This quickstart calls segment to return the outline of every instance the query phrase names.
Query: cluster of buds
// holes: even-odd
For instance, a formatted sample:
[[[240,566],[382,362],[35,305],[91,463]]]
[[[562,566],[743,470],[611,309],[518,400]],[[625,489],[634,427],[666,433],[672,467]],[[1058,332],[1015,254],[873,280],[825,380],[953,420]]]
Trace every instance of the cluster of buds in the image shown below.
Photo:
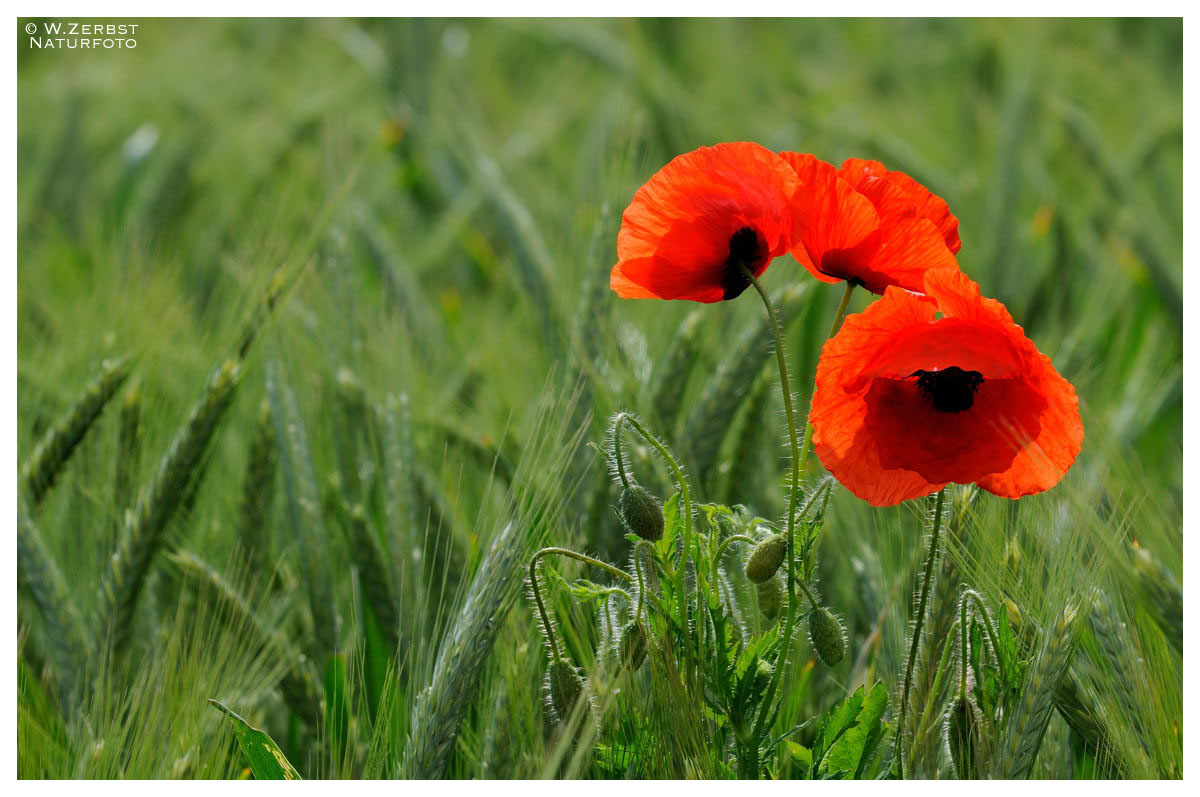
[[[779,614],[785,592],[779,573],[788,556],[788,542],[783,534],[771,533],[760,541],[751,549],[744,568],[746,577],[757,585],[760,608],[768,619],[774,620]],[[832,611],[812,600],[812,610],[809,615],[809,636],[814,650],[823,663],[832,668],[844,657],[846,645],[845,631],[840,621]],[[811,592],[802,585],[811,600]]]

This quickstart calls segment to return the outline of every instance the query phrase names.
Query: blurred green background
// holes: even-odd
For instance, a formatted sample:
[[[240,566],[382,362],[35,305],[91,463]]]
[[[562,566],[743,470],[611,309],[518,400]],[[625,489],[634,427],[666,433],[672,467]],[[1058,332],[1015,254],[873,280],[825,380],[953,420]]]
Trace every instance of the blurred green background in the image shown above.
[[[42,433],[66,411],[105,358],[132,352],[147,408],[140,479],[145,480],[213,369],[235,345],[242,323],[279,264],[308,265],[256,354],[186,524],[175,529],[175,542],[220,563],[231,561],[233,516],[267,362],[281,369],[298,395],[321,485],[336,471],[345,433],[327,411],[338,384],[356,381],[373,401],[407,394],[425,481],[423,512],[446,536],[453,566],[467,572],[494,528],[496,496],[486,477],[501,467],[550,463],[529,438],[543,397],[583,385],[569,421],[598,443],[612,411],[634,409],[684,456],[705,500],[745,503],[767,518],[782,509],[783,428],[769,368],[761,306],[748,300],[700,308],[685,302],[619,301],[607,288],[621,212],[639,185],[676,154],[719,141],[750,140],[839,162],[846,157],[878,158],[943,195],[961,222],[961,267],[1000,301],[1079,392],[1088,439],[1069,479],[1123,508],[1120,534],[1152,540],[1158,556],[1180,573],[1182,478],[1182,23],[1178,20],[561,20],[231,21],[141,20],[134,50],[37,50],[18,37],[18,461],[24,462]],[[42,520],[42,532],[82,605],[90,600],[113,545],[114,509],[108,486],[116,430],[110,421],[86,441]],[[806,391],[840,289],[816,284],[787,256],[772,264],[764,283],[785,302],[797,390]],[[621,557],[603,460],[581,447],[559,541]],[[829,554],[833,592],[852,600],[857,546],[885,545],[877,517],[840,493],[849,531]],[[918,555],[916,534],[889,538],[899,573]],[[273,532],[273,554],[287,559],[289,533],[280,522]],[[328,559],[335,574],[349,559],[339,546]]]
[[[1004,303],[1079,390],[1097,432],[1130,449],[1166,490],[1179,491],[1181,387],[1181,23],[1170,20],[395,21],[391,22],[154,20],[142,23],[135,51],[31,50],[23,40],[19,49],[19,350],[23,440],[107,353],[135,349],[171,365],[166,391],[192,389],[188,367],[205,370],[236,306],[291,249],[350,175],[358,169],[303,289],[310,336],[330,368],[345,363],[386,387],[403,370],[408,391],[443,395],[469,371],[491,386],[479,419],[494,434],[508,411],[529,401],[550,361],[571,361],[553,324],[600,330],[605,339],[639,338],[645,366],[661,358],[686,305],[589,300],[607,279],[620,212],[640,183],[675,154],[722,140],[756,140],[771,148],[811,151],[830,161],[868,156],[910,173],[947,199],[962,223],[962,268]],[[705,325],[718,328],[758,313],[749,302],[712,309]],[[788,260],[771,270],[771,286],[804,278]],[[612,400],[636,406],[634,372]]]

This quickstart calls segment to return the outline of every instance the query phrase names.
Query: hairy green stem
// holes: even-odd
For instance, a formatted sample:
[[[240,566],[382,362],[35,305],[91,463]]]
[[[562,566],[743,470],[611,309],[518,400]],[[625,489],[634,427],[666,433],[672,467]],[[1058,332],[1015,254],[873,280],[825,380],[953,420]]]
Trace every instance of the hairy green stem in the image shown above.
[[[557,659],[560,655],[560,648],[542,598],[536,570],[538,561],[545,555],[558,555],[575,559],[600,568],[628,583],[634,582],[634,577],[617,567],[589,556],[567,549],[555,547],[547,547],[536,552],[531,559],[529,565],[531,587],[540,616],[550,642],[553,656]],[[634,602],[628,592],[622,589],[620,592],[630,599],[630,604]],[[639,604],[644,593],[639,592]],[[639,566],[639,584],[641,574]]]
[[[537,563],[545,550],[535,553],[529,564],[531,588],[540,617],[550,643],[552,656],[555,661],[559,660],[560,652],[555,634],[541,595],[537,574]]]
[[[819,604],[808,586],[803,580],[798,580],[798,584],[803,592],[810,602],[814,610],[819,609],[820,608]]]
[[[779,650],[755,728],[756,740],[766,731],[766,721],[771,712],[770,707],[785,665],[794,627],[796,614],[794,536],[796,503],[799,491],[800,461],[800,448],[790,380],[786,360],[784,335],[778,312],[766,291],[753,273],[743,264],[743,271],[762,299],[767,312],[775,344],[774,348],[779,372],[789,438],[791,471],[786,522],[787,599],[784,628]]]
[[[968,599],[965,593],[960,603],[960,616],[959,620],[960,630],[960,683],[959,698],[965,700],[967,692],[968,646]]]
[[[621,439],[619,426],[614,427],[613,444],[613,455],[616,462],[619,477],[623,487],[629,489],[630,485],[625,471],[621,449]]]
[[[757,543],[755,539],[746,535],[735,534],[728,537],[720,543],[713,557],[713,572],[715,573],[718,565],[723,554],[728,545],[736,541],[741,541],[751,543]]]
[[[689,485],[677,461],[670,451],[631,414],[622,411],[617,417],[614,423],[614,435],[619,438],[622,423],[627,423],[648,443],[655,448],[667,463],[679,485],[684,514],[683,533],[683,551],[678,571],[674,574],[676,593],[679,597],[683,607],[685,633],[690,634],[691,622],[690,604],[685,591],[685,576],[688,559],[693,555],[693,511]]]
[[[998,634],[993,625],[982,597],[977,591],[968,589],[963,592],[964,599],[968,598],[975,603],[977,609],[982,618],[984,628],[995,656],[998,668],[1002,677],[1006,676],[1003,658],[999,655]]]
[[[933,578],[933,572],[937,554],[945,496],[945,486],[937,494],[928,552],[925,564],[922,585],[919,597],[916,621],[907,661],[906,671],[895,738],[894,758],[900,780],[904,777],[902,744],[906,714],[915,662],[924,623],[930,588]]]

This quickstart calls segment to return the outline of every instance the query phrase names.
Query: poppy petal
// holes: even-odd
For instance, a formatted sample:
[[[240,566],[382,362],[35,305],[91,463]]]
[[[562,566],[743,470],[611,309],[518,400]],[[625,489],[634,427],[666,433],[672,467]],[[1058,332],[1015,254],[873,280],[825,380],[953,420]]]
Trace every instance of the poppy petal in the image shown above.
[[[873,380],[867,395],[867,426],[880,451],[880,463],[885,468],[904,468],[916,472],[931,482],[974,482],[991,474],[1008,470],[1020,450],[1040,432],[1040,414],[1046,404],[1039,392],[1021,379],[986,380],[979,388],[969,412],[939,412],[918,390],[915,380],[879,379]]]
[[[845,161],[839,171],[839,175],[858,190],[868,196],[872,196],[871,184],[876,182],[887,185],[892,190],[887,192],[892,199],[901,197],[909,215],[929,220],[938,230],[950,252],[955,255],[961,248],[957,218],[951,213],[945,200],[934,194],[910,176],[902,172],[888,170],[883,164],[877,161],[851,158]],[[885,210],[880,208],[881,215],[885,215]]]
[[[781,157],[792,167],[802,184],[792,201],[795,218],[793,256],[816,277],[825,282],[858,279],[859,266],[878,246],[879,216],[871,202],[838,176],[834,167],[807,153],[781,152]]]
[[[755,255],[747,265],[760,275],[772,259],[791,247],[792,218],[790,200],[799,182],[795,174],[778,155],[756,144],[740,141],[703,148],[674,158],[637,191],[623,215],[617,245],[618,261],[610,276],[610,286],[621,296],[631,298],[658,298],[716,302],[737,294],[727,285],[735,235],[748,228],[755,235],[749,239]]]
[[[826,343],[818,367],[812,414],[815,452],[831,473],[857,495],[879,507],[920,495],[951,482],[974,483],[998,495],[1014,498],[1046,490],[1058,482],[1074,462],[1082,446],[1083,432],[1075,391],[1013,321],[1002,303],[981,296],[978,286],[956,268],[926,273],[923,296],[890,286],[864,313],[848,316],[838,334]]]
[[[818,366],[811,421],[814,427],[813,445],[820,461],[845,486],[858,497],[876,506],[890,505],[936,491],[944,485],[931,482],[917,473],[899,468],[885,469],[881,462],[878,442],[866,427],[868,385],[848,388],[858,378],[864,352],[887,346],[895,335],[914,326],[934,320],[935,310],[933,303],[893,286],[886,291],[887,302],[877,301],[861,313],[848,316],[838,335],[826,342]]]
[[[1007,470],[979,479],[978,485],[999,496],[1014,499],[1048,490],[1059,482],[1074,463],[1082,448],[1084,430],[1079,411],[1079,402],[1073,386],[1057,373],[1046,357],[1046,368],[1042,375],[1041,391],[1048,401],[1040,417],[1041,432],[1023,447]]]

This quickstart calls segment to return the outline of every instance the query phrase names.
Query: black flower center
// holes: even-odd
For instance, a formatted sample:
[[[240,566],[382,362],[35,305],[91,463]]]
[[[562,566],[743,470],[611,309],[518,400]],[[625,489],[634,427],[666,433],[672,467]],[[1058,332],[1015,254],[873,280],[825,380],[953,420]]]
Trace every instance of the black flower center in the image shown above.
[[[918,377],[916,386],[937,411],[954,413],[964,411],[972,407],[976,391],[984,381],[982,374],[977,371],[966,371],[957,366],[953,366],[940,370],[930,371],[919,369],[910,375]]]
[[[750,281],[742,267],[743,265],[752,272],[756,272],[758,266],[765,257],[764,249],[755,230],[749,227],[742,227],[729,237],[729,252],[722,277],[721,285],[724,291],[723,300],[729,300],[737,297],[750,285]]]

